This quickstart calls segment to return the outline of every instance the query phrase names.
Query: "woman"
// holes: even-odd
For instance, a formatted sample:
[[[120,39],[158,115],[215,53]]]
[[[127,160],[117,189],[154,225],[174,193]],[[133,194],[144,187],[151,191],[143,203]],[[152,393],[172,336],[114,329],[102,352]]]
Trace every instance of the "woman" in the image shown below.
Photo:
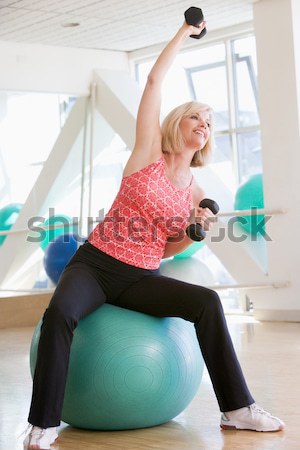
[[[171,256],[182,251],[192,243],[185,231],[191,211],[194,207],[197,222],[209,230],[208,220],[214,215],[210,210],[197,207],[205,195],[193,178],[190,167],[204,165],[212,148],[211,111],[208,106],[193,102],[182,105],[171,112],[160,128],[161,86],[165,75],[184,41],[192,34],[199,34],[207,23],[203,22],[198,28],[183,24],[158,58],[151,71],[140,104],[137,119],[135,146],[126,166],[119,192],[104,221],[96,227],[85,244],[80,247],[64,271],[44,317],[34,378],[32,401],[28,420],[32,427],[25,441],[25,447],[31,449],[48,449],[57,437],[57,427],[60,423],[70,347],[74,330],[79,320],[99,307],[105,302],[122,307],[161,317],[174,316],[193,322],[201,350],[210,375],[222,415],[221,424],[222,429],[249,429],[259,431],[278,431],[284,428],[283,422],[257,406],[248,389],[234,351],[219,298],[213,290],[160,276],[158,267],[162,258]]]

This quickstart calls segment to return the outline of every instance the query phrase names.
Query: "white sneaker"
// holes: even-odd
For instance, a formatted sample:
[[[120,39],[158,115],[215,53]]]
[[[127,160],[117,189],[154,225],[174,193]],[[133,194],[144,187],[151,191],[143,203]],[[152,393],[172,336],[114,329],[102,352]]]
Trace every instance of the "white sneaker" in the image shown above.
[[[31,430],[24,440],[24,449],[33,450],[50,450],[50,445],[54,443],[58,436],[57,427],[51,427],[44,429],[36,426],[32,426]]]
[[[279,431],[284,429],[285,425],[283,421],[267,412],[254,403],[250,406],[235,410],[224,413],[222,413],[220,426],[224,430],[251,430],[265,432]]]

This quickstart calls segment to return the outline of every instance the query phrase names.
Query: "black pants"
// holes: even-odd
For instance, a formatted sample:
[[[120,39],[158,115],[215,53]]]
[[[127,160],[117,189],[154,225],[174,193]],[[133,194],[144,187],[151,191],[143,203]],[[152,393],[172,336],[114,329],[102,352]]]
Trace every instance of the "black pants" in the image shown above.
[[[101,252],[90,244],[86,243],[80,247],[63,272],[50,303],[44,315],[39,344],[37,360],[33,383],[32,401],[28,420],[31,424],[45,428],[59,425],[60,421],[68,367],[70,348],[74,332],[79,320],[99,307],[105,302],[121,307],[160,317],[172,316],[179,317],[194,323],[196,333],[204,360],[206,364],[221,411],[229,411],[249,405],[254,401],[248,389],[233,347],[219,297],[213,290],[179,281],[160,275],[158,270],[149,270],[133,267],[117,260]]]

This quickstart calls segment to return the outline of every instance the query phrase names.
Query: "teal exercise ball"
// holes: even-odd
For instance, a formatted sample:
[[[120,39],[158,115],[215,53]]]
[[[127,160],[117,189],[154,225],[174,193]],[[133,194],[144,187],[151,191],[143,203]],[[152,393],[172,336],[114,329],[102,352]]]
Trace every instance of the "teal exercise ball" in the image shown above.
[[[204,286],[215,285],[217,281],[216,277],[210,269],[205,263],[193,256],[188,258],[179,258],[165,259],[161,261],[160,268],[160,272],[162,275],[192,284]]]
[[[43,234],[43,238],[40,243],[40,246],[44,252],[51,241],[52,243],[58,236],[75,232],[75,228],[72,224],[73,220],[69,216],[62,214],[56,214],[46,219],[42,225],[46,228]],[[51,228],[47,229],[48,226],[55,226],[55,228]]]
[[[191,244],[191,245],[181,252],[175,255],[174,258],[175,259],[183,259],[188,258],[192,256],[196,253],[201,249],[203,248],[205,244],[204,241],[198,241],[200,242],[195,242]]]
[[[62,420],[72,426],[85,429],[104,430],[120,430],[150,427],[162,424],[172,419],[185,409],[197,392],[201,381],[203,370],[203,362],[195,332],[194,325],[179,318],[159,318],[107,304],[103,306],[80,321],[74,333],[62,415]],[[34,371],[41,324],[41,320],[35,330],[31,345],[30,362],[32,376]]]
[[[263,177],[261,173],[253,175],[247,181],[240,185],[236,192],[234,206],[234,210],[245,210],[257,208],[258,209],[264,209]],[[257,225],[263,221],[264,221],[264,215],[256,215],[252,216],[243,216],[239,219],[237,219],[239,224],[249,235],[254,236],[256,235]],[[264,233],[264,226],[259,229],[263,229]]]
[[[0,209],[0,231],[7,231],[13,226],[17,219],[21,210],[23,205],[19,203],[12,203],[7,205]],[[6,235],[1,235],[0,238],[0,244],[1,246],[6,238]]]

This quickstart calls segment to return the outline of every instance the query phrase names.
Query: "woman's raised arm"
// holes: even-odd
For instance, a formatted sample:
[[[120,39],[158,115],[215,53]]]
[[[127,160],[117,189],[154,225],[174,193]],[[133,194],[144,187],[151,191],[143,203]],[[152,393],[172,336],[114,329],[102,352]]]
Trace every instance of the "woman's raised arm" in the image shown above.
[[[138,170],[159,158],[161,154],[161,137],[160,120],[161,98],[161,89],[164,78],[186,38],[193,34],[200,34],[207,22],[203,21],[198,28],[184,22],[176,34],[165,47],[157,59],[148,76],[147,82],[141,99],[137,115],[136,132],[136,139],[134,149],[125,169],[124,175],[128,175],[133,172]]]

